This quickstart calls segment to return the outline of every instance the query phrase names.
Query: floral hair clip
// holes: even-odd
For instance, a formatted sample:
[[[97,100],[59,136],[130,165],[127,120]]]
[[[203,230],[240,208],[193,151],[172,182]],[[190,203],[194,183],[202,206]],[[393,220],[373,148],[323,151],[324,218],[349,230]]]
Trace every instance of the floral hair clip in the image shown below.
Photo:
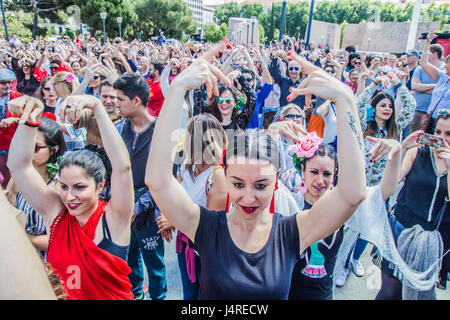
[[[366,107],[366,122],[374,121],[375,119],[375,111],[373,107],[369,105],[369,106]]]
[[[298,140],[295,140],[293,145],[288,149],[288,154],[292,156],[294,165],[300,174],[302,173],[301,166],[305,159],[313,157],[313,156],[318,149],[320,144],[321,144],[323,139],[316,134],[316,132],[312,132],[301,136]]]
[[[242,110],[245,104],[245,98],[241,97],[239,97],[234,109],[237,110]]]
[[[54,163],[47,163],[46,168],[47,166],[47,171],[52,175],[56,175],[59,171],[61,162],[63,158],[62,156],[58,156],[57,161]]]
[[[70,73],[66,75],[65,79],[68,83],[72,83],[73,79],[74,79],[72,74]]]

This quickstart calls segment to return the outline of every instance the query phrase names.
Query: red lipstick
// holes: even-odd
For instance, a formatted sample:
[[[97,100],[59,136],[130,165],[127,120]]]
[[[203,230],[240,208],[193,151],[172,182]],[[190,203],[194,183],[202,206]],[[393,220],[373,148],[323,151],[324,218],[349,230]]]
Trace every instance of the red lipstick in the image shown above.
[[[257,209],[259,207],[248,207],[240,205],[242,206],[240,206],[244,212],[249,213],[254,213]]]

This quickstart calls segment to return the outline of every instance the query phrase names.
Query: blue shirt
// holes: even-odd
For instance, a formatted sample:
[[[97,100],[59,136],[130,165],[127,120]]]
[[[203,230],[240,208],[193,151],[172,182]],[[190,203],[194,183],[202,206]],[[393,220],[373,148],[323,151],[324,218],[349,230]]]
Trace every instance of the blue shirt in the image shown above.
[[[438,76],[438,80],[432,94],[431,102],[429,107],[427,113],[433,112],[432,118],[437,118],[437,116],[439,109],[450,108],[450,95],[449,91],[450,85],[449,78],[445,72],[439,72]]]
[[[259,128],[259,117],[260,109],[265,100],[273,89],[273,85],[270,85],[265,83],[261,89],[257,94],[257,98],[254,113],[249,125],[248,124],[247,129],[258,128]]]
[[[416,110],[418,111],[427,112],[428,108],[429,107],[431,102],[432,94],[424,93],[423,92],[413,91],[413,95],[416,101]],[[422,84],[435,84],[436,82],[424,71],[422,67],[418,66],[415,70],[412,78],[415,79],[419,79]]]

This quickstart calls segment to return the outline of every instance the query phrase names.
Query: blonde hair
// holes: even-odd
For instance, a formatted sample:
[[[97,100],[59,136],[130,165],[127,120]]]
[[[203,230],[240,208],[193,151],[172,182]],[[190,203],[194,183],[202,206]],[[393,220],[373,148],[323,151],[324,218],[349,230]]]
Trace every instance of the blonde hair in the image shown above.
[[[289,112],[291,110],[295,110],[299,112],[299,113],[302,117],[302,124],[305,129],[306,127],[305,112],[298,106],[295,104],[292,103],[288,104],[281,110],[280,115],[281,119],[284,119]]]
[[[56,74],[50,79],[50,83],[53,87],[54,83],[57,83],[61,85],[61,87],[62,91],[65,96],[69,96],[70,95],[77,89],[80,84],[78,80],[78,77],[69,72],[65,71],[61,71]],[[72,80],[71,81],[68,79],[72,78]]]

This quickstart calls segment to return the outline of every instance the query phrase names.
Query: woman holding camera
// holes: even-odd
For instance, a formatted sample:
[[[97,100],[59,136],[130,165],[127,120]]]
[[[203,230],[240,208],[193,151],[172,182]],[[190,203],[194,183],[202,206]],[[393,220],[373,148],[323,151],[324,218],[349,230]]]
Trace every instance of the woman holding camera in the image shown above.
[[[439,111],[434,135],[442,139],[443,147],[437,148],[430,146],[418,146],[417,141],[420,132],[415,132],[403,141],[403,148],[407,149],[402,164],[401,180],[405,179],[403,188],[398,196],[396,205],[389,219],[400,253],[411,268],[420,271],[426,270],[430,265],[441,257],[450,247],[450,214],[447,205],[449,198],[449,181],[448,169],[450,165],[450,109],[443,109]],[[382,276],[382,286],[376,298],[378,300],[409,299],[436,299],[434,288],[427,291],[415,291],[401,282],[401,274],[387,261],[383,260],[381,264]],[[445,256],[442,262],[440,285],[446,288],[447,274],[450,269],[448,256]],[[438,265],[436,272],[440,271]],[[414,251],[414,256],[409,253]]]

